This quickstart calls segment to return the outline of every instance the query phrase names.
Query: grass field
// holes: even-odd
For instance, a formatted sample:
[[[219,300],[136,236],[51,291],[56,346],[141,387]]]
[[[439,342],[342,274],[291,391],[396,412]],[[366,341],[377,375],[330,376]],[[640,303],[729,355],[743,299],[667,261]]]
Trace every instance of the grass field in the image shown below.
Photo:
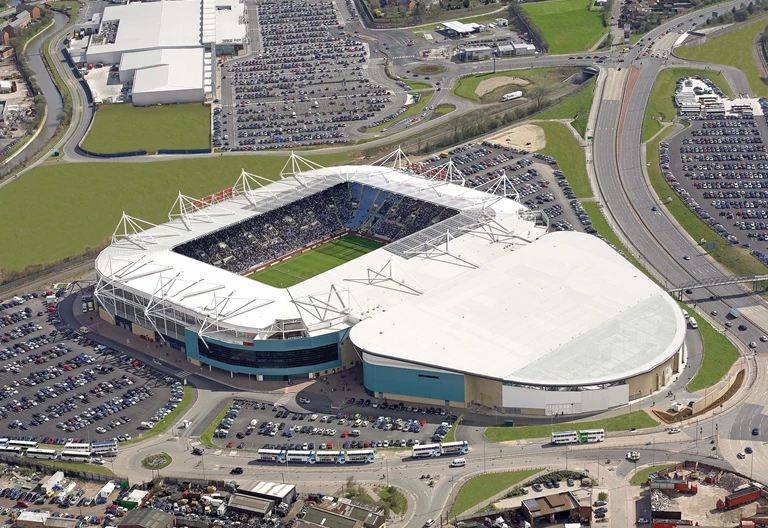
[[[548,438],[552,432],[564,431],[576,429],[604,428],[607,432],[628,430],[632,428],[642,429],[655,426],[659,424],[644,411],[634,411],[634,412],[606,419],[580,422],[570,422],[554,424],[554,428],[549,424],[514,427],[490,427],[486,429],[485,435],[490,441],[497,442],[528,439]]]
[[[659,164],[659,154],[658,143],[673,129],[669,128],[647,145],[648,174],[652,186],[660,199],[660,204],[667,208],[677,221],[694,240],[716,241],[717,245],[716,249],[709,251],[710,255],[736,275],[741,276],[759,275],[766,273],[766,266],[750,255],[749,250],[730,244],[712,229],[693,212],[685,204],[671,188],[663,177]],[[667,203],[668,198],[672,199]]]
[[[338,266],[381,247],[381,243],[353,235],[346,235],[338,239],[327,243],[268,268],[249,275],[248,277],[255,280],[274,287],[287,288]]]
[[[659,121],[669,122],[677,115],[677,111],[673,104],[676,82],[679,78],[698,75],[708,78],[719,87],[723,92],[732,97],[734,92],[723,76],[716,71],[690,68],[672,68],[663,70],[659,73],[652,90],[643,123],[641,141],[646,142],[663,128]]]
[[[637,471],[630,479],[630,485],[635,486],[640,486],[646,484],[648,480],[648,476],[653,473],[663,470],[669,467],[671,465],[667,464],[665,465],[659,465],[646,467]]]
[[[608,29],[604,27],[602,12],[590,11],[590,0],[549,0],[547,1],[521,4],[529,14],[534,23],[538,26],[549,44],[549,53],[555,54],[575,52],[585,50],[594,44]]]
[[[586,169],[586,158],[583,150],[571,132],[564,124],[556,122],[539,122],[535,124],[544,130],[546,141],[546,147],[538,152],[556,158],[569,183],[577,197],[584,198],[593,197]]]
[[[210,147],[210,108],[199,104],[182,104],[146,107],[134,107],[131,103],[101,105],[95,115],[94,121],[88,134],[82,144],[83,149],[98,153],[111,153],[144,150],[150,153],[156,153],[158,149],[206,149]]]
[[[593,99],[595,79],[594,78],[587,82],[580,92],[560,103],[542,112],[535,117],[538,119],[571,119],[571,124],[579,133],[585,139],[587,122]]]
[[[29,265],[56,261],[77,255],[106,243],[114,230],[122,211],[154,223],[167,222],[167,214],[179,192],[195,197],[202,197],[233,185],[242,169],[265,177],[277,178],[288,156],[258,156],[229,156],[147,163],[84,163],[54,162],[35,168],[0,189],[0,271],[20,271]],[[45,213],[29,214],[29,204],[37,202],[48,193],[54,193],[57,203],[65,204],[69,214]],[[350,160],[347,153],[306,156],[311,160],[326,166],[341,164]]]
[[[696,317],[704,346],[704,355],[701,367],[688,385],[688,389],[693,392],[713,386],[724,378],[735,362],[739,359],[740,355],[736,348],[719,330],[714,328],[703,317]],[[681,307],[692,313],[691,308],[680,302]]]
[[[764,20],[759,20],[710,40],[700,45],[688,47],[677,47],[674,53],[680,57],[712,63],[732,66],[744,72],[754,95],[759,97],[768,95],[768,87],[761,77],[757,59],[754,55],[754,43],[758,33],[764,29],[768,23]]]
[[[465,76],[457,80],[450,91],[454,95],[477,102],[498,102],[505,93],[518,90],[522,91],[524,95],[529,94],[534,87],[539,86],[547,90],[551,90],[559,86],[562,82],[580,70],[574,67],[553,67],[551,68],[541,68],[525,70],[510,70]],[[481,97],[476,94],[476,89],[481,82],[496,77],[513,77],[526,80],[530,83],[524,86],[516,85],[505,85]]]
[[[454,517],[467,511],[484,501],[505,490],[523,481],[539,472],[539,468],[530,470],[521,470],[486,474],[473,477],[462,486],[450,510],[449,517]]]

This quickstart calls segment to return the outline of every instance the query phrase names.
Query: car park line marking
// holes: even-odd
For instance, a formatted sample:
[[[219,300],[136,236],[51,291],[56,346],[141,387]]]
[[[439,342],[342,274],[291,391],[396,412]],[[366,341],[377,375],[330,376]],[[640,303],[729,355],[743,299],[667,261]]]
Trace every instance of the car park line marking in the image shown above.
[[[221,454],[222,450],[220,449],[219,449],[215,451],[214,452],[213,454],[217,456]]]
[[[234,457],[238,455],[238,451],[236,450],[231,450],[229,453],[229,455],[230,457]]]

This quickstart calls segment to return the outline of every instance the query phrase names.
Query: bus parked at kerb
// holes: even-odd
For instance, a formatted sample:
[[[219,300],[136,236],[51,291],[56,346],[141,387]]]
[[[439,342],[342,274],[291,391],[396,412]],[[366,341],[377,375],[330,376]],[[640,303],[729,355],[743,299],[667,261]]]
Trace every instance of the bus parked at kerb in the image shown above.
[[[463,455],[467,453],[469,449],[469,445],[467,441],[454,441],[456,442],[451,442],[427,444],[412,447],[412,458],[427,458],[440,456],[459,455]]]
[[[604,429],[588,429],[590,430],[551,432],[551,443],[558,445],[578,443],[595,443],[605,441],[605,433]]]

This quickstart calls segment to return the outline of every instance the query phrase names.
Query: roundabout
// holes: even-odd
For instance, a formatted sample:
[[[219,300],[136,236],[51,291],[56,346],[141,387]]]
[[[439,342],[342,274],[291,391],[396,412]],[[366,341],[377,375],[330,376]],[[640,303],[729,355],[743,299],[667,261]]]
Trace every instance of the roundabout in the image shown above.
[[[155,470],[159,470],[164,468],[168,466],[173,462],[172,457],[165,453],[150,454],[141,461],[141,466],[146,469]]]

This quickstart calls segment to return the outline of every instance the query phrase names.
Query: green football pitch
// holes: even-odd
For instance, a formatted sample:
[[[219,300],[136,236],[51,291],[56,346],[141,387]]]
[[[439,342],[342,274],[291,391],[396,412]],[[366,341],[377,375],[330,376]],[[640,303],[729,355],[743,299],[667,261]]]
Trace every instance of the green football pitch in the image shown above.
[[[286,288],[292,286],[372,251],[382,246],[381,243],[353,235],[346,235],[338,239],[327,243],[317,248],[293,257],[269,268],[253,273],[247,277],[275,287]]]

